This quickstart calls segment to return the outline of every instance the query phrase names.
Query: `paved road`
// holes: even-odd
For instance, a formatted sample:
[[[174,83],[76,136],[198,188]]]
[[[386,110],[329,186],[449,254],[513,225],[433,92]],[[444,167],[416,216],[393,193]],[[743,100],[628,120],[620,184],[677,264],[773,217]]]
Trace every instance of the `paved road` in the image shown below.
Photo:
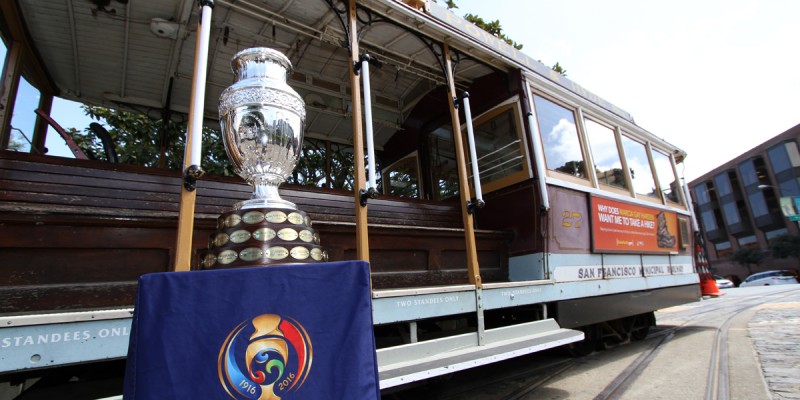
[[[688,399],[722,400],[729,399],[800,399],[800,285],[726,289],[721,296],[656,312],[658,325],[644,341],[625,344],[578,359],[569,358],[561,352],[549,351],[470,370],[427,383],[409,392],[385,396],[384,400],[424,399],[514,399],[518,400],[567,399]]]

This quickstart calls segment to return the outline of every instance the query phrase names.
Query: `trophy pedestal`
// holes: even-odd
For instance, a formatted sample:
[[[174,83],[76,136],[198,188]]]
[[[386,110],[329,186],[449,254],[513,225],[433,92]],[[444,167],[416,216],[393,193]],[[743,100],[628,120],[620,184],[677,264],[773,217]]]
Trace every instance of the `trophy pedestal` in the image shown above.
[[[311,221],[305,212],[295,209],[251,208],[233,210],[225,213],[218,218],[217,231],[210,237],[208,250],[201,258],[201,269],[231,268],[260,265],[273,265],[297,263],[310,263],[327,261],[328,255],[319,244],[319,236],[311,226]]]

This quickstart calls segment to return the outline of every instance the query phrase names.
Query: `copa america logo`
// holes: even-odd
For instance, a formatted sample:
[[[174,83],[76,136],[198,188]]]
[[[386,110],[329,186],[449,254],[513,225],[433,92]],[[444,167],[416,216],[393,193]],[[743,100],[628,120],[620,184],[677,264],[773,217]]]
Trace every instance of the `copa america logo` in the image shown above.
[[[301,324],[290,318],[274,314],[263,314],[249,320],[245,320],[232,330],[225,340],[220,350],[218,361],[218,373],[220,382],[228,394],[235,399],[256,399],[260,400],[279,399],[288,394],[297,391],[304,383],[310,370],[312,359],[312,348],[310,338]]]

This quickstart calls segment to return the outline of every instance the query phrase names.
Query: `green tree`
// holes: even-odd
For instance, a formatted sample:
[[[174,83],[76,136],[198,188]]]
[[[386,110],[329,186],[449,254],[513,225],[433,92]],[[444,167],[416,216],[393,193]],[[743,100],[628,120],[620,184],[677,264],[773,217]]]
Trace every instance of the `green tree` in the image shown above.
[[[120,163],[150,167],[162,166],[168,169],[181,170],[183,165],[185,142],[187,127],[186,121],[169,121],[165,128],[163,119],[155,119],[139,113],[87,105],[82,105],[85,114],[104,125],[112,139]],[[202,167],[208,174],[230,176],[234,174],[225,152],[221,136],[220,130],[210,126],[203,126],[203,148],[201,157]],[[89,158],[105,160],[106,158],[102,143],[87,126],[82,133],[73,128],[69,131],[77,144]]]
[[[773,239],[770,245],[770,249],[773,257],[780,259],[791,257],[797,258],[800,265],[800,237],[792,235],[783,235]]]
[[[490,22],[484,21],[480,16],[469,13],[463,17],[468,21],[472,23],[510,45],[518,50],[522,50],[523,45],[518,43],[504,34],[499,20],[489,21]]]
[[[765,257],[764,253],[758,250],[749,248],[740,248],[733,252],[732,256],[732,260],[741,265],[745,266],[747,269],[749,274],[753,273],[751,265],[758,265]]]

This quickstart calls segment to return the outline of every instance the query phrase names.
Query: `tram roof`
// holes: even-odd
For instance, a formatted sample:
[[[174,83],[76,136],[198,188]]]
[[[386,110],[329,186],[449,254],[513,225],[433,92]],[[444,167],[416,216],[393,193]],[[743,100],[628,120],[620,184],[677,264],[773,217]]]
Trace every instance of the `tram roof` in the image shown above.
[[[4,18],[4,29],[18,21],[40,62],[55,94],[65,98],[97,105],[151,111],[168,108],[185,114],[189,111],[198,15],[197,0],[73,0],[55,1],[17,0],[19,16],[15,19]],[[381,67],[373,69],[372,90],[377,111],[375,115],[376,144],[380,147],[400,128],[403,118],[426,93],[444,81],[442,69],[428,38],[445,39],[462,55],[457,68],[456,85],[464,89],[475,79],[497,70],[521,69],[555,83],[633,124],[630,115],[435,3],[429,2],[421,9],[415,9],[398,0],[359,0],[360,47],[378,59]],[[205,105],[206,118],[216,119],[218,99],[222,90],[234,81],[229,62],[237,51],[254,46],[272,47],[286,53],[296,71],[290,83],[305,98],[307,106],[307,130],[314,136],[349,142],[352,126],[341,121],[349,118],[349,66],[343,15],[333,11],[331,6],[344,10],[347,3],[335,0],[216,0],[213,9]]]

